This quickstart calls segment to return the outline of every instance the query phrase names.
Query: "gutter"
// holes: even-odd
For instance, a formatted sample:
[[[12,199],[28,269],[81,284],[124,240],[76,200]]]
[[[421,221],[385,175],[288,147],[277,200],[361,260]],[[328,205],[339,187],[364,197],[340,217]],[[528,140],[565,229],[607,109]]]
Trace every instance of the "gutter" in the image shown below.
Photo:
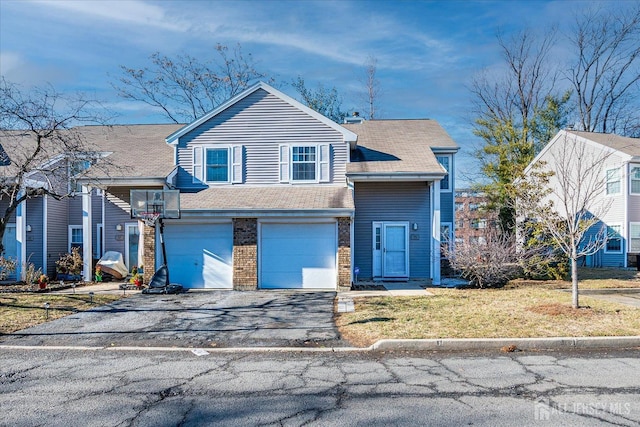
[[[262,218],[267,217],[302,217],[306,218],[311,217],[348,217],[353,218],[355,209],[351,208],[319,209],[229,209],[181,209],[181,219],[185,219],[190,218],[194,219],[201,218],[209,218],[213,217],[220,218],[254,218],[258,217]]]

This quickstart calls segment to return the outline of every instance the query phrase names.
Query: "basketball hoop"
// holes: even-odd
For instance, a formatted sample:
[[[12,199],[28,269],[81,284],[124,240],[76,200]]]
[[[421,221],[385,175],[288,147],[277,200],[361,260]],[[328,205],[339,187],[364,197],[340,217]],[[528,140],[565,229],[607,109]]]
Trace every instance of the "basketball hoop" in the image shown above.
[[[138,218],[143,221],[146,226],[151,227],[155,227],[156,222],[157,222],[160,217],[160,213],[152,212],[141,212],[138,214]]]

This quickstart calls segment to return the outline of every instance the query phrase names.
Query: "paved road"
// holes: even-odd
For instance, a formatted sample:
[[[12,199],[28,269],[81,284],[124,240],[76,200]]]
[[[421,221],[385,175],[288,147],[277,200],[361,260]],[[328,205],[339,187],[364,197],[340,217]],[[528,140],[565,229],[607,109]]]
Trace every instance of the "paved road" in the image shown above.
[[[297,292],[278,291],[260,292],[209,291],[170,295],[137,295],[85,312],[81,312],[8,335],[0,336],[0,344],[62,346],[110,346],[225,347],[325,347],[348,346],[340,338],[334,323],[334,292]]]
[[[312,353],[306,351],[282,353],[212,353],[199,356],[190,352],[34,350],[1,349],[0,354],[0,426],[198,426],[202,425],[339,426],[435,425],[442,426],[511,426],[532,425],[553,426],[638,425],[640,421],[640,360],[638,351],[607,353],[546,353],[480,354],[328,352]]]

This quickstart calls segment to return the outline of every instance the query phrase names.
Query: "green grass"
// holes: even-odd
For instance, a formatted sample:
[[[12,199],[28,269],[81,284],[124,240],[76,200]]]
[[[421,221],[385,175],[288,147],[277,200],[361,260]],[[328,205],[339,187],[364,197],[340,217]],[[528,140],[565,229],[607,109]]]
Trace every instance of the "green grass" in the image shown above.
[[[571,308],[571,293],[560,292],[556,289],[570,287],[570,282],[554,281],[547,282],[515,281],[501,289],[446,289],[428,288],[434,296],[416,297],[379,297],[359,298],[355,300],[355,312],[338,314],[337,324],[343,337],[356,345],[367,346],[380,339],[459,338],[504,338],[527,337],[582,336],[609,336],[640,335],[640,309],[597,299],[584,295],[580,296],[581,309],[575,310]],[[635,273],[631,279],[590,279],[580,284],[581,289],[595,289],[609,287],[640,287],[640,281]]]
[[[19,293],[0,294],[0,333],[9,333],[62,317],[121,299],[122,295],[94,295],[92,303],[88,294],[62,295]],[[43,305],[49,302],[48,319],[47,312]]]

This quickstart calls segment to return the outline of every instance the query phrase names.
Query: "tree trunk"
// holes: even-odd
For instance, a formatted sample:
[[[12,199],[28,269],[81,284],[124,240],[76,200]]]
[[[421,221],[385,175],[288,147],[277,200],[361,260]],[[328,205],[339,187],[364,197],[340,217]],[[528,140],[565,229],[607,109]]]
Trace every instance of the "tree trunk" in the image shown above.
[[[571,258],[571,268],[572,290],[572,306],[575,310],[579,308],[578,295],[578,267],[576,258]]]

